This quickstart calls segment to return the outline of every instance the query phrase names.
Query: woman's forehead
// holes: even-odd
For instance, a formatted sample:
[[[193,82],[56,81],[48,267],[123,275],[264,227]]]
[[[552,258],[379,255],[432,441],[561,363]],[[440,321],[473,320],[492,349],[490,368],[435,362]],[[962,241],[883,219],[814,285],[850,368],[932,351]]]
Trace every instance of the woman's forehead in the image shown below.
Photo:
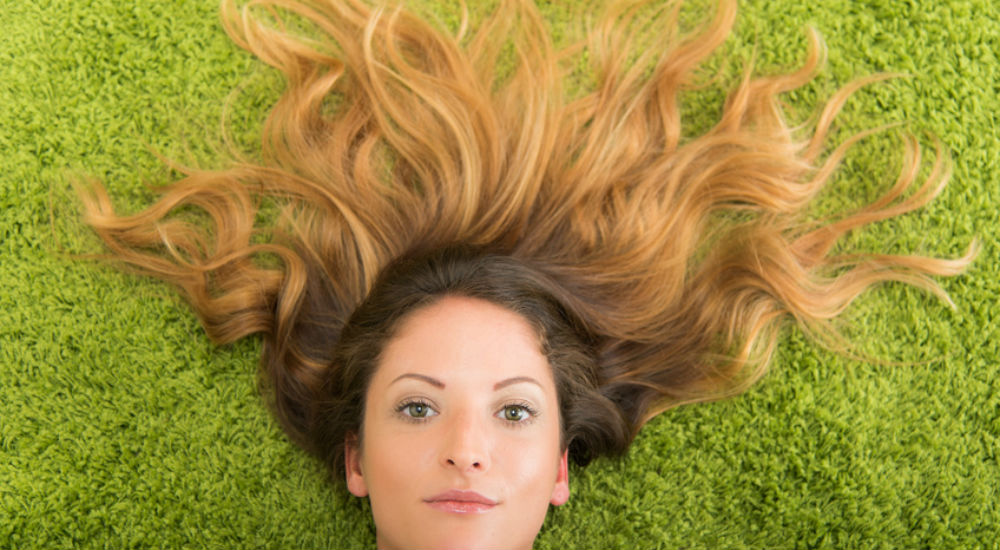
[[[523,317],[503,307],[482,299],[459,296],[447,296],[408,315],[385,347],[373,383],[387,385],[408,373],[432,378],[447,385],[449,380],[455,383],[474,383],[492,386],[518,377],[532,379],[543,385],[553,383],[547,358],[542,353],[538,336],[531,324]]]

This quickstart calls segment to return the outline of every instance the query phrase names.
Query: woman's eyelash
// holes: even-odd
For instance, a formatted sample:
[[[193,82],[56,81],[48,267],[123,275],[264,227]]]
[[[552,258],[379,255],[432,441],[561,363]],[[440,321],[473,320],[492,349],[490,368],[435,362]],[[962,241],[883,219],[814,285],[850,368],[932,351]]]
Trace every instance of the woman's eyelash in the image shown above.
[[[428,402],[418,399],[404,401],[396,407],[396,413],[405,420],[416,423],[424,422],[429,418],[438,414]]]
[[[515,426],[523,426],[535,420],[538,414],[537,410],[529,404],[525,402],[518,401],[505,404],[498,413],[497,416],[506,423]],[[517,418],[518,415],[524,415],[524,418]],[[522,411],[519,413],[514,411]]]
[[[516,401],[504,404],[495,416],[510,426],[524,426],[534,421],[538,415],[538,411],[527,402]],[[426,422],[430,418],[439,414],[427,401],[420,399],[411,399],[403,402],[395,407],[396,415],[409,422],[418,423]]]

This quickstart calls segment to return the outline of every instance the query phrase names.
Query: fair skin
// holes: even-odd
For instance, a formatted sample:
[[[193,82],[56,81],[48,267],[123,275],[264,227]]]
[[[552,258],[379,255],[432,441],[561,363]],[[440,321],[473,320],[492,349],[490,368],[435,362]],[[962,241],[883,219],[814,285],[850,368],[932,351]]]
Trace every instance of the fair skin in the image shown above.
[[[375,523],[378,548],[530,548],[544,520],[549,504],[562,505],[569,497],[567,455],[560,445],[558,400],[551,368],[541,352],[537,335],[525,319],[507,309],[479,299],[448,296],[407,316],[387,345],[367,392],[361,445],[350,441],[345,451],[348,489],[355,495],[369,497]]]

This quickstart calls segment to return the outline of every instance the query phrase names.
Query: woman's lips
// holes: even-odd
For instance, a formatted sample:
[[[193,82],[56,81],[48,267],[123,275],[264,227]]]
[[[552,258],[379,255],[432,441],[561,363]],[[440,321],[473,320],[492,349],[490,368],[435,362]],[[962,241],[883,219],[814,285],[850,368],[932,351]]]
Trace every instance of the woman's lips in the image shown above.
[[[466,491],[450,490],[426,499],[425,502],[434,508],[446,512],[463,514],[478,513],[483,513],[490,510],[498,504],[498,502],[473,491]]]

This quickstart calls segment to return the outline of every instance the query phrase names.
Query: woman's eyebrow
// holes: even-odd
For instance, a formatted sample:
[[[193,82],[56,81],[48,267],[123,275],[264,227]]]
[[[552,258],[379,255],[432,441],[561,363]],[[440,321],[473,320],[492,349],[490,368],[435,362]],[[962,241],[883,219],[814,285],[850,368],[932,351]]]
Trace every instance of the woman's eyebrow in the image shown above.
[[[416,379],[427,383],[441,389],[445,389],[445,384],[441,381],[426,375],[411,373],[404,373],[396,378],[389,384],[390,386],[401,379],[408,378]]]
[[[535,384],[541,388],[541,384],[533,378],[525,376],[519,376],[506,379],[499,382],[494,385],[494,391],[499,390],[512,384],[526,382]]]

